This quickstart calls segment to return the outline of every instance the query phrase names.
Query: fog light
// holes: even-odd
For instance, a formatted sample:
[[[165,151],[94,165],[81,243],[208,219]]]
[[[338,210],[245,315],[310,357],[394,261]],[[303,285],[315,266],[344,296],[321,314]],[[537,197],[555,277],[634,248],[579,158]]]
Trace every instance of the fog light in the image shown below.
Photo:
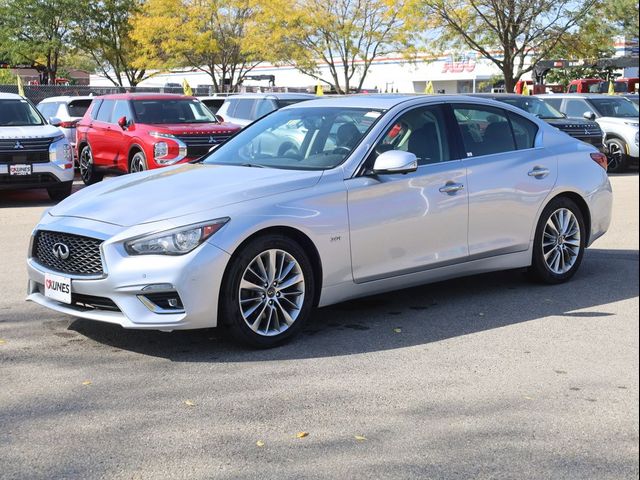
[[[138,295],[138,297],[143,304],[150,310],[155,313],[161,314],[180,313],[184,311],[184,307],[181,299],[179,295],[176,291],[165,291],[163,292],[146,293],[142,295]]]

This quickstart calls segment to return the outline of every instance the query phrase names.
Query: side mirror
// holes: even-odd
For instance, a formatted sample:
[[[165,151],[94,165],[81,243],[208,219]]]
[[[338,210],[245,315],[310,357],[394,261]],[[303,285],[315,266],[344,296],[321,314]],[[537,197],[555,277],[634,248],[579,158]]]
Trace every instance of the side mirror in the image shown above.
[[[128,122],[126,117],[124,116],[123,116],[118,119],[117,123],[124,131],[128,126]]]
[[[418,166],[418,163],[416,155],[412,153],[399,150],[392,150],[381,153],[376,159],[373,168],[373,173],[378,174],[404,174],[416,171]]]
[[[59,127],[60,127],[62,123],[62,120],[56,117],[51,117],[49,118],[49,122],[52,126]]]
[[[587,111],[583,113],[583,117],[588,120],[592,120],[591,121],[595,120],[596,116],[594,112],[591,111]]]

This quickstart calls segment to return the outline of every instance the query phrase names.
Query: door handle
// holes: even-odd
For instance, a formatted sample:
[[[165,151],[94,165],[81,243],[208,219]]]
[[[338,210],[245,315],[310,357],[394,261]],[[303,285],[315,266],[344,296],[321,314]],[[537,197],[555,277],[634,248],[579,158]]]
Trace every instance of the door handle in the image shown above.
[[[539,178],[543,178],[549,175],[550,171],[549,169],[542,167],[534,167],[533,169],[528,172],[528,176]]]
[[[457,192],[463,189],[465,185],[458,183],[448,182],[448,183],[441,187],[439,190],[441,193],[452,194]]]

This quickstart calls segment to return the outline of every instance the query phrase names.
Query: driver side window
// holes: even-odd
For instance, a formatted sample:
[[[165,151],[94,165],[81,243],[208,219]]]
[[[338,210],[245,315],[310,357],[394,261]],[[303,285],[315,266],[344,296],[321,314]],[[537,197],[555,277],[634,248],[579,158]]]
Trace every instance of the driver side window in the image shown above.
[[[383,152],[391,150],[398,150],[407,151],[415,154],[419,165],[424,165],[443,162],[452,160],[448,139],[448,134],[443,109],[439,106],[429,106],[414,109],[400,116],[388,130],[382,139],[375,148],[373,161]]]

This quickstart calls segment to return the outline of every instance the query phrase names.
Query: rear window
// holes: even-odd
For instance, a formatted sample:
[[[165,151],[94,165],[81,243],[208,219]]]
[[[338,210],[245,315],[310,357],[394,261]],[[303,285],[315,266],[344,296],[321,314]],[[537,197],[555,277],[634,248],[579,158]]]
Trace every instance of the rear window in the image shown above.
[[[83,117],[90,105],[92,101],[91,99],[81,99],[77,100],[74,100],[68,103],[67,107],[69,116],[72,117]]]

